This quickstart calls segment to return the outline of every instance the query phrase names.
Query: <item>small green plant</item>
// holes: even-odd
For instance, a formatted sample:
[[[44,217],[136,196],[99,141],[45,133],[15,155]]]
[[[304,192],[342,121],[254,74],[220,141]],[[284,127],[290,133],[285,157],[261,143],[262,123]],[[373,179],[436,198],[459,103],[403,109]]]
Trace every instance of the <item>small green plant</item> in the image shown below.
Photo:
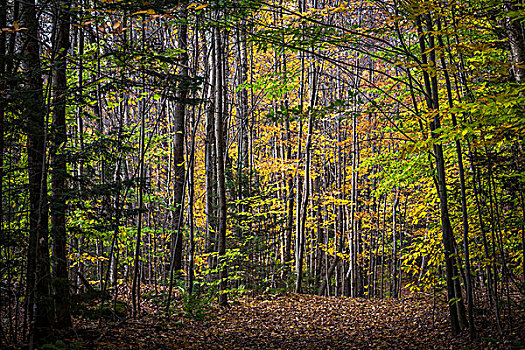
[[[223,280],[227,283],[224,284],[229,287],[219,293],[219,287],[221,280],[217,278],[215,280],[208,282],[203,282],[207,290],[207,294],[216,296],[220,293],[227,293],[230,299],[234,300],[248,292],[246,285],[239,283],[244,280],[244,271],[233,269],[234,270],[229,272],[228,277]],[[227,249],[221,265],[207,271],[206,274],[209,275],[218,276],[220,269],[226,267],[232,267],[232,263],[237,259],[242,257],[242,254],[239,249]]]
[[[203,296],[196,294],[183,293],[182,305],[183,315],[186,317],[191,318],[198,321],[202,321],[209,315],[208,308],[210,304],[210,300],[207,295]]]
[[[43,350],[66,350],[64,349],[72,350],[83,349],[84,347],[84,343],[82,342],[76,342],[68,344],[67,344],[63,341],[59,339],[60,340],[56,340],[54,344],[51,343],[45,344],[38,348],[38,349]]]
[[[67,349],[67,345],[61,340],[55,340],[57,341],[53,344],[50,343],[42,345],[39,349],[46,350],[60,350]]]

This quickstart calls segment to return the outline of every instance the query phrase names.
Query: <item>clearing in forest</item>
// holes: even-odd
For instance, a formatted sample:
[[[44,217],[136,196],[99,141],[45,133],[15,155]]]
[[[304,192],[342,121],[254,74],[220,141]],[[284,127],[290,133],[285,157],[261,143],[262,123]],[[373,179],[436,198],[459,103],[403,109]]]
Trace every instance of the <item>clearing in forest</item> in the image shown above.
[[[522,321],[513,334],[499,336],[488,315],[482,320],[481,315],[477,323],[485,327],[479,330],[480,337],[474,342],[469,341],[467,331],[454,338],[450,333],[446,306],[439,299],[434,303],[432,296],[418,295],[397,299],[386,300],[338,297],[322,297],[298,294],[284,295],[265,295],[244,298],[227,309],[214,308],[202,309],[203,305],[197,303],[182,316],[183,312],[167,321],[148,315],[139,320],[126,319],[116,323],[91,325],[85,321],[79,321],[76,326],[83,329],[76,338],[67,341],[92,349],[450,349],[525,348],[525,329]],[[149,305],[144,311],[153,313]]]

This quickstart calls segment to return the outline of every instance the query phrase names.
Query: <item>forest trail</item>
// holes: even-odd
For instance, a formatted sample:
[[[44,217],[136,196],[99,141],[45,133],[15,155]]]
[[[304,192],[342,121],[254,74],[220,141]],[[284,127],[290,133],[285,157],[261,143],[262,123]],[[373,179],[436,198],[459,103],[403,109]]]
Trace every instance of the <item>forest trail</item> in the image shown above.
[[[77,339],[68,339],[72,342],[81,342],[84,347],[91,349],[488,349],[519,349],[525,347],[523,327],[514,333],[513,340],[498,341],[494,325],[486,321],[479,340],[470,344],[466,331],[454,338],[450,333],[445,304],[441,302],[434,303],[431,296],[413,296],[401,299],[371,300],[357,298],[331,297],[291,294],[287,295],[264,295],[253,298],[245,298],[228,309],[211,309],[204,320],[177,316],[170,322],[156,320],[149,315],[137,321],[129,319],[112,326],[108,325],[79,332]],[[197,305],[192,311],[198,313]],[[78,324],[81,329],[87,326]]]

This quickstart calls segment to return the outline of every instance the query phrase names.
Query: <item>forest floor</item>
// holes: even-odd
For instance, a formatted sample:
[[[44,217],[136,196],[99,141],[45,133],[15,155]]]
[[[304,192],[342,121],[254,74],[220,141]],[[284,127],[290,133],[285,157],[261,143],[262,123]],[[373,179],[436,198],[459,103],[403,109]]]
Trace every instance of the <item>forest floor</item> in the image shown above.
[[[68,348],[91,349],[525,349],[525,330],[523,313],[514,314],[514,331],[504,336],[497,334],[495,322],[490,322],[490,317],[478,320],[478,339],[470,343],[467,331],[455,337],[451,335],[447,315],[447,306],[441,301],[434,302],[432,296],[420,294],[397,299],[386,300],[338,297],[321,297],[301,294],[275,295],[264,295],[244,297],[227,309],[195,303],[183,303],[179,299],[177,308],[170,320],[155,315],[158,309],[150,300],[143,300],[143,316],[137,320],[127,317],[117,320],[96,321],[80,318],[75,320],[75,333],[64,340]]]

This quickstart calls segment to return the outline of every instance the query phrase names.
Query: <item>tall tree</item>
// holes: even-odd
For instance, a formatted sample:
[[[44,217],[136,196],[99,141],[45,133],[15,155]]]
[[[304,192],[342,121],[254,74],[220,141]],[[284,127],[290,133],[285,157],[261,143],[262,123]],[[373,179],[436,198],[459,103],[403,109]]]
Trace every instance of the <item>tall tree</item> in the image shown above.
[[[523,10],[523,2],[516,0],[502,0],[503,10],[505,16],[504,19],[504,27],[510,48],[510,51],[514,74],[516,81],[521,82],[525,81],[525,67],[523,66],[525,61],[525,37],[523,23],[515,16],[518,12]]]
[[[67,60],[70,43],[69,39],[70,25],[70,15],[71,1],[58,1],[55,9],[56,37],[55,51],[56,53],[53,84],[54,98],[52,146],[51,151],[51,170],[52,196],[50,200],[51,232],[53,239],[53,283],[55,295],[56,328],[66,328],[71,326],[68,271],[66,218],[68,189],[66,184],[67,174],[67,164],[65,148],[67,143],[66,108],[68,92],[67,87]]]
[[[134,266],[132,285],[132,302],[133,316],[135,317],[140,316],[140,263],[141,265],[140,258],[142,235],[143,227],[144,199],[145,175],[146,171],[145,158],[145,154],[146,148],[145,143],[146,123],[145,125],[146,115],[146,110],[145,101],[141,100],[138,108],[140,115],[139,165],[138,205],[137,229],[133,268]],[[146,30],[145,19],[143,15],[141,23],[141,50],[145,52]],[[140,72],[142,86],[142,90],[145,90],[145,75],[144,68],[143,66]]]
[[[429,125],[432,138],[435,140],[433,144],[433,153],[436,169],[436,183],[439,200],[443,242],[446,267],[446,271],[447,291],[449,303],[450,320],[453,334],[458,334],[464,326],[466,318],[464,312],[464,305],[461,296],[461,289],[459,285],[455,255],[454,238],[449,213],[448,195],[443,147],[441,143],[437,140],[437,135],[435,131],[441,127],[441,121],[439,113],[435,113]],[[431,62],[436,62],[435,41],[433,29],[433,20],[431,14],[427,13],[426,15],[416,15],[416,21],[419,37],[419,43],[421,54],[421,60],[423,65],[427,65]],[[437,112],[439,109],[438,82],[436,75],[430,75],[427,71],[423,70],[425,93],[425,99],[428,110]],[[428,39],[429,47],[429,51],[427,51],[426,46],[425,39]],[[426,31],[423,30],[423,23],[426,23]],[[430,57],[427,57],[427,53],[430,52]]]
[[[185,177],[184,143],[185,137],[185,130],[186,108],[189,89],[189,69],[188,40],[187,9],[185,9],[186,5],[183,5],[183,9],[181,13],[181,23],[178,28],[178,48],[181,52],[180,57],[180,68],[179,72],[180,80],[177,87],[175,110],[173,120],[174,128],[173,155],[174,169],[173,186],[174,210],[173,221],[175,234],[172,238],[174,261],[173,271],[179,276],[182,266],[182,250],[184,237],[182,228],[183,204]]]
[[[20,32],[21,64],[23,79],[20,94],[24,127],[27,134],[27,144],[29,184],[29,234],[27,256],[26,292],[27,296],[26,305],[27,318],[30,323],[30,341],[39,344],[49,335],[49,329],[53,322],[53,304],[51,298],[50,284],[51,278],[48,239],[49,234],[48,223],[48,192],[46,158],[46,110],[43,98],[43,82],[40,55],[39,24],[37,18],[36,5],[34,0],[21,2],[20,9],[20,26],[28,29]]]
[[[215,112],[215,127],[214,131],[215,137],[215,146],[217,161],[216,165],[217,169],[218,219],[218,233],[217,231],[218,245],[217,249],[219,260],[218,259],[219,275],[219,304],[222,306],[228,306],[228,295],[226,291],[228,274],[227,269],[226,244],[227,218],[227,209],[225,179],[225,157],[224,128],[224,110],[223,106],[225,98],[223,84],[224,50],[224,31],[219,27],[215,27],[213,32],[214,38],[214,76],[215,98],[214,102]],[[217,21],[220,21],[220,11],[216,10]]]

